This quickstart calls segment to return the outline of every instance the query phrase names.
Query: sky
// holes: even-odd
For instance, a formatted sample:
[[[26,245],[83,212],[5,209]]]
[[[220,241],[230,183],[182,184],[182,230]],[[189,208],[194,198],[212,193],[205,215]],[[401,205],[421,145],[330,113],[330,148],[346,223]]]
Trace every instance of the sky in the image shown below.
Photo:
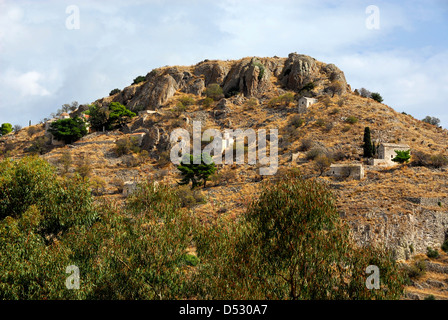
[[[64,104],[76,101],[82,104],[90,103],[109,94],[113,88],[122,89],[131,84],[134,78],[166,65],[192,65],[206,59],[239,59],[245,57],[286,57],[292,52],[309,55],[324,63],[334,63],[343,71],[352,89],[363,87],[373,92],[379,92],[387,105],[400,112],[405,112],[420,120],[429,115],[439,118],[443,127],[448,129],[448,0],[405,1],[349,0],[330,1],[326,0],[258,0],[222,0],[218,1],[202,0],[177,1],[149,0],[68,0],[0,0],[0,124],[6,122],[26,127],[30,119],[33,125],[49,116]]]

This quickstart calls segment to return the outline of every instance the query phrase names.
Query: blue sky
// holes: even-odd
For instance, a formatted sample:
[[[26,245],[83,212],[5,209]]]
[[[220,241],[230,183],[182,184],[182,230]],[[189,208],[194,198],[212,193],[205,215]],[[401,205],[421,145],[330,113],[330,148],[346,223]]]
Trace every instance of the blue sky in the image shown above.
[[[444,127],[448,129],[448,0],[404,1],[349,0],[335,1],[324,1],[279,0],[275,1],[195,0],[190,1],[134,0],[123,1],[39,0],[0,0],[0,123],[6,122],[26,126],[29,120],[36,123],[69,102],[89,103],[106,95],[113,89],[128,86],[136,76],[143,75],[155,68],[167,65],[191,65],[206,59],[237,59],[250,56],[270,57],[275,56],[285,57],[292,52],[306,54],[326,63],[334,63],[343,71],[352,89],[364,87],[383,96],[385,103],[398,111],[404,111],[419,119],[429,115],[440,118]],[[65,26],[70,14],[65,11],[70,4],[79,8],[79,29],[70,30]],[[366,28],[366,20],[371,15],[365,11],[370,4],[379,8],[379,29]]]

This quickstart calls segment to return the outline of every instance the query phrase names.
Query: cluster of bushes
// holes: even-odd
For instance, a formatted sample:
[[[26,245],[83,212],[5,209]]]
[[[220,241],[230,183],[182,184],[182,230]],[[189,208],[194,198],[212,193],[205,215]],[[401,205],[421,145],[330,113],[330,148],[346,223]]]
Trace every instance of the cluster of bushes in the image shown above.
[[[428,123],[435,126],[439,126],[440,124],[440,119],[435,117],[427,116],[423,119],[422,120],[423,122]]]
[[[217,101],[224,97],[223,92],[223,91],[220,85],[216,83],[214,83],[208,85],[205,91],[206,97],[211,99],[215,101]]]
[[[123,105],[117,102],[112,102],[106,107],[100,107],[96,105],[90,105],[89,110],[84,113],[88,114],[90,117],[89,119],[92,129],[99,131],[106,130],[111,130],[115,129],[120,128],[134,117],[137,115]]]
[[[357,89],[356,88],[354,92],[356,95],[360,95],[361,97],[370,98],[380,103],[384,100],[383,99],[382,97],[379,93],[373,92],[373,93],[368,90],[364,88],[360,88],[359,90]]]
[[[390,254],[382,249],[370,247],[360,248],[353,244],[347,227],[339,218],[334,198],[329,189],[316,181],[288,175],[278,181],[265,184],[259,197],[251,202],[242,218],[232,224],[222,220],[205,225],[189,213],[191,191],[148,182],[140,183],[122,207],[106,201],[94,201],[91,192],[92,184],[83,179],[59,177],[53,167],[40,158],[25,158],[17,161],[0,162],[0,299],[259,299],[396,299],[402,296],[404,279],[400,270]],[[366,267],[374,264],[380,268],[380,290],[369,290],[366,286]],[[80,269],[79,290],[70,290],[65,287],[67,277],[66,268],[73,265]],[[191,254],[191,244],[195,244],[197,254]]]
[[[271,107],[273,107],[281,105],[285,106],[289,106],[289,104],[293,102],[295,97],[294,93],[290,92],[285,93],[277,97],[273,98],[269,100],[268,105]]]
[[[115,142],[115,146],[114,151],[118,157],[132,153],[137,153],[141,150],[139,146],[138,147],[138,142],[136,138],[134,137],[128,138],[130,137],[124,137],[126,138],[119,139]]]
[[[433,168],[439,168],[444,167],[448,165],[448,157],[441,153],[440,154],[432,155],[418,150],[413,152],[412,157],[413,158],[412,165],[417,166],[421,166]]]

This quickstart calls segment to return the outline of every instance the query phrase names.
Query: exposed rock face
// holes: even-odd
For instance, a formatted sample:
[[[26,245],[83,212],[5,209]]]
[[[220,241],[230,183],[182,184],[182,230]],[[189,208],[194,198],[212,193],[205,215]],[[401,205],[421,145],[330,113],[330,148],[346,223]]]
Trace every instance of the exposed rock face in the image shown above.
[[[318,73],[318,68],[315,59],[305,55],[301,55],[293,53],[288,56],[288,58],[285,63],[280,79],[284,86],[289,89],[294,90],[300,89],[306,84],[313,81]]]
[[[448,224],[448,214],[445,212],[438,212],[425,209],[422,209],[411,214],[388,214],[381,212],[372,212],[368,214],[368,223],[363,224],[360,219],[355,219],[351,221],[352,228],[355,239],[362,245],[378,242],[393,250],[397,259],[409,259],[414,253],[427,253],[427,247],[436,248],[440,248],[447,236]]]
[[[229,108],[227,99],[221,99],[213,110],[213,115],[215,119],[220,119],[227,116],[231,111],[231,109]]]
[[[203,77],[205,82],[205,87],[213,83],[217,83],[221,84],[229,71],[228,67],[224,66],[217,61],[206,61],[199,64],[195,66],[194,71],[194,75],[198,77]]]
[[[216,83],[221,86],[226,97],[242,94],[246,97],[253,97],[260,98],[273,87],[273,77],[277,78],[284,88],[298,92],[309,82],[329,84],[335,81],[341,82],[345,90],[348,86],[342,71],[332,64],[321,63],[309,56],[292,53],[286,58],[275,57],[271,58],[246,58],[235,61],[203,61],[194,66],[186,67],[169,67],[156,69],[147,74],[145,82],[124,88],[120,93],[112,97],[108,97],[98,100],[96,104],[103,105],[115,101],[123,104],[132,110],[139,107],[149,110],[155,110],[164,105],[177,91],[197,95],[202,95],[208,85]]]

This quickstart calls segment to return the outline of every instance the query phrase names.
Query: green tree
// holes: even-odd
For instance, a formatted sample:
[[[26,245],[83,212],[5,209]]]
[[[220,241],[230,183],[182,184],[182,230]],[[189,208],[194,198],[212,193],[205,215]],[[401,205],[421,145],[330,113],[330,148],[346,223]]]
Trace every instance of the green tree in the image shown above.
[[[126,123],[132,118],[136,116],[136,114],[128,109],[123,105],[117,102],[111,102],[108,107],[99,107],[96,105],[91,105],[86,113],[90,116],[89,120],[92,128],[98,131],[107,130],[111,130],[122,127]]]
[[[404,280],[400,270],[389,252],[382,249],[367,246],[361,248],[356,246],[351,239],[348,226],[341,221],[337,212],[336,201],[330,190],[324,185],[314,180],[306,180],[288,173],[282,180],[268,183],[263,189],[259,198],[253,201],[239,223],[230,226],[224,223],[209,227],[198,233],[198,256],[201,262],[203,271],[198,280],[201,285],[199,296],[208,296],[217,299],[397,299],[402,296]],[[376,265],[380,270],[380,290],[369,290],[366,286],[366,268],[370,265]]]
[[[68,143],[72,143],[87,134],[86,124],[81,118],[77,117],[75,118],[61,119],[51,123],[50,127],[48,130],[56,139],[61,140],[68,144]]]
[[[90,116],[89,121],[92,128],[93,129],[98,131],[102,131],[102,130],[107,128],[108,124],[108,120],[109,114],[108,108],[102,107],[100,107],[96,105],[90,105],[88,110],[85,113]]]
[[[426,116],[422,121],[433,125],[438,126],[440,125],[440,119],[436,118],[437,117]]]
[[[131,119],[131,118],[136,116],[136,114],[128,109],[123,105],[117,102],[112,102],[109,106],[110,114],[109,112],[108,127],[111,128],[117,128],[121,127]]]
[[[370,97],[374,100],[380,103],[384,100],[383,99],[382,97],[379,93],[373,92]]]
[[[411,158],[410,154],[410,150],[406,150],[402,151],[398,150],[395,150],[396,155],[392,160],[392,161],[397,162],[401,164],[409,162],[410,158]]]
[[[182,179],[178,184],[183,185],[188,185],[191,180],[192,185],[191,189],[193,189],[201,184],[201,180],[205,189],[206,185],[206,182],[212,174],[216,172],[216,168],[214,163],[209,155],[205,154],[200,155],[195,158],[191,155],[185,155],[177,169],[181,171]],[[193,163],[200,158],[200,164]]]
[[[370,127],[365,127],[364,133],[364,137],[363,141],[364,143],[362,147],[364,152],[363,156],[369,158],[373,157],[374,153],[374,144],[372,144],[371,139]]]
[[[1,126],[0,131],[1,129],[1,135],[5,135],[11,132],[12,132],[13,129],[11,124],[9,123],[3,123]]]

